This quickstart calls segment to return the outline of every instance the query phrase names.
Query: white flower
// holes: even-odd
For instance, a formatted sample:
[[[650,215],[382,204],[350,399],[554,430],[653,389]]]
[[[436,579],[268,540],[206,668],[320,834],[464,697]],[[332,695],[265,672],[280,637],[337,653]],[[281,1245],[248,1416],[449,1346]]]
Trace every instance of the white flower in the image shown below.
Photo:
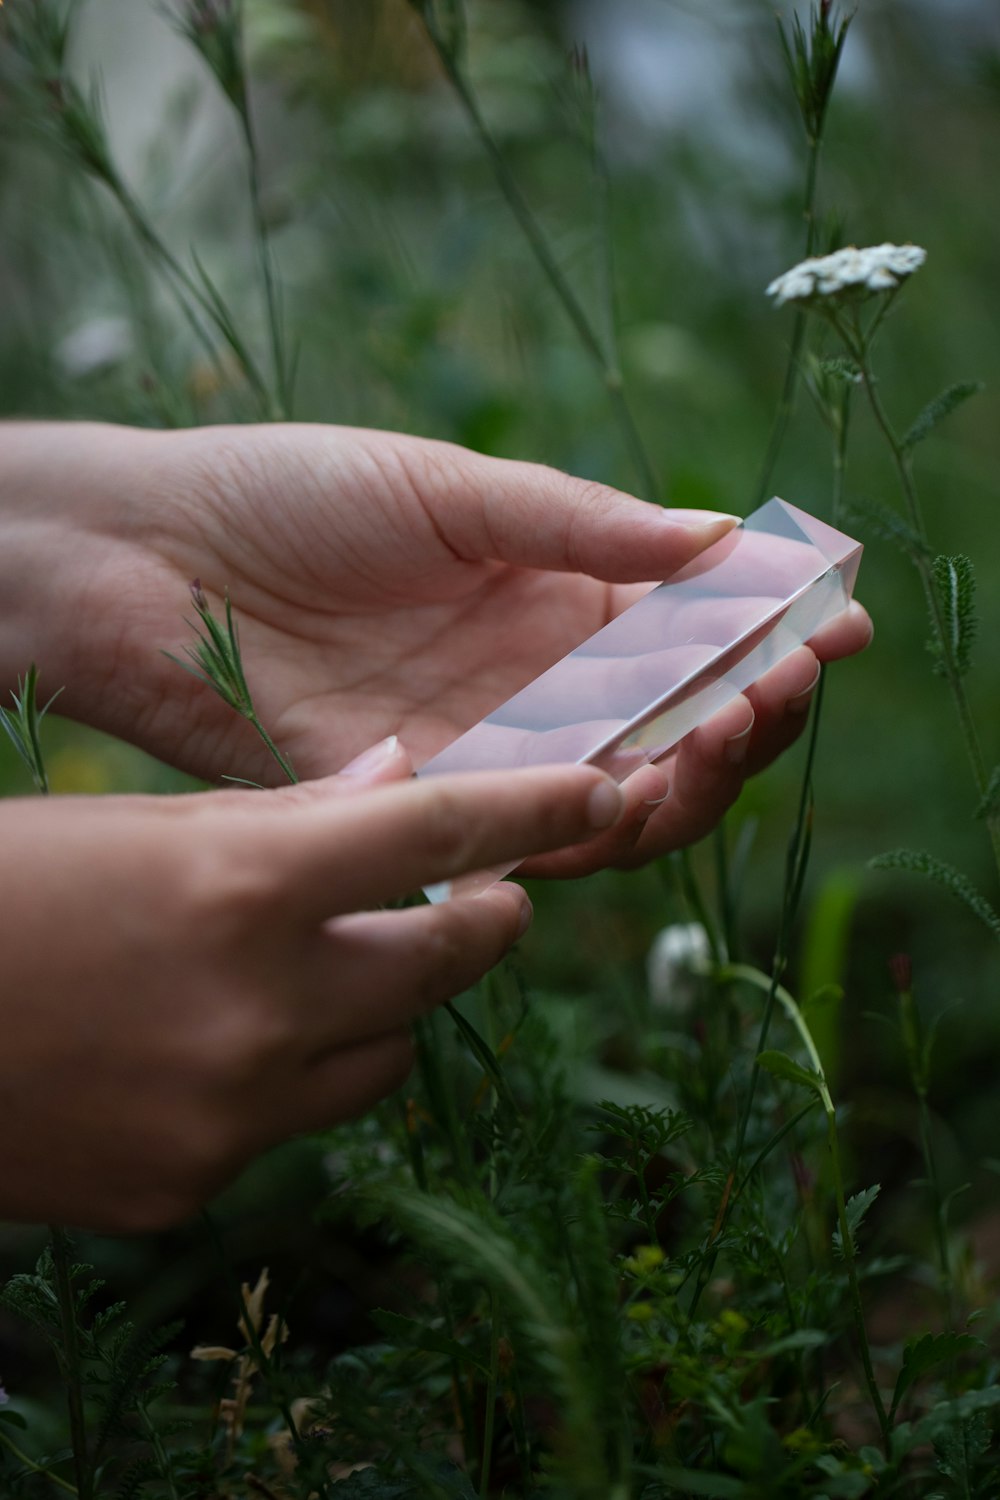
[[[817,297],[838,296],[845,293],[865,294],[870,292],[893,291],[926,261],[926,250],[914,244],[897,245],[888,242],[864,248],[847,247],[825,256],[808,258],[772,281],[766,290],[779,306],[792,302],[805,302]]]
[[[709,972],[711,959],[710,943],[704,927],[699,923],[669,925],[656,936],[647,958],[647,979],[650,999],[655,1009],[680,1011],[693,1000],[697,987],[697,979]]]
[[[122,362],[132,352],[133,342],[131,329],[127,319],[110,316],[92,318],[77,327],[64,337],[55,348],[55,358],[65,375],[73,379],[84,378],[108,369]]]

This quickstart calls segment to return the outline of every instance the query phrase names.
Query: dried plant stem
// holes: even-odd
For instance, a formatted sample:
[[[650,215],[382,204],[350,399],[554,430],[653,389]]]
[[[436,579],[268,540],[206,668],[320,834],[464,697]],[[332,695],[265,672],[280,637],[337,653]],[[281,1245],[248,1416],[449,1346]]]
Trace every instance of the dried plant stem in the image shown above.
[[[308,1455],[306,1445],[287,1399],[275,1382],[272,1361],[264,1349],[250,1313],[244,1293],[226,1253],[221,1234],[209,1210],[203,1210],[201,1216],[217,1253],[222,1269],[240,1313],[240,1323],[247,1336],[247,1341],[258,1369],[267,1386],[287,1429],[299,1460],[305,1471]],[[322,1480],[316,1480],[316,1493],[322,1500],[326,1500],[329,1486]]]
[[[563,307],[584,349],[601,376],[620,430],[638,476],[643,498],[659,503],[660,487],[636,422],[617,360],[609,359],[590,318],[566,277],[542,229],[485,121],[476,98],[453,53],[430,20],[422,16],[425,28],[443,69],[491,163],[499,188],[542,270]]]

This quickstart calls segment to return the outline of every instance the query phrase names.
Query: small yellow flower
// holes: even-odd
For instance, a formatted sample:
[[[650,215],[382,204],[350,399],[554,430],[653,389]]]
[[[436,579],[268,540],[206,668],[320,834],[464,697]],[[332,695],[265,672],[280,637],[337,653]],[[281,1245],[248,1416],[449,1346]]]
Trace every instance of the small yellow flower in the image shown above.
[[[624,1263],[627,1270],[639,1274],[648,1273],[658,1268],[665,1261],[665,1254],[659,1246],[653,1245],[641,1245],[635,1249],[634,1253]]]
[[[652,1304],[646,1300],[629,1305],[626,1310],[626,1316],[630,1321],[642,1324],[648,1323],[654,1318],[654,1309]]]

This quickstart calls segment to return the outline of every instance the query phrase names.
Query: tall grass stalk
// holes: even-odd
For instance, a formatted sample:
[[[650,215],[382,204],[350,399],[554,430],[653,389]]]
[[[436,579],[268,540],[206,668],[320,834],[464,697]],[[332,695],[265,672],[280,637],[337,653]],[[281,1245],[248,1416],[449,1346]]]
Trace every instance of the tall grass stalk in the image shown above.
[[[817,250],[818,226],[816,207],[820,161],[828,113],[844,44],[853,14],[834,24],[829,3],[819,3],[811,13],[809,37],[798,18],[794,17],[790,36],[779,18],[777,25],[787,69],[805,133],[807,150],[802,212],[804,222],[803,253],[808,258]],[[775,468],[794,408],[805,341],[807,311],[802,308],[796,310],[782,388],[751,508],[757,508],[768,498]]]
[[[461,65],[454,40],[447,38],[430,10],[417,0],[411,0],[422,22],[444,72],[492,166],[498,186],[541,269],[565,311],[583,347],[600,376],[639,480],[639,489],[644,499],[660,504],[661,488],[635,419],[622,372],[615,358],[607,353],[597,330],[559,263],[542,228],[485,121],[476,96]]]

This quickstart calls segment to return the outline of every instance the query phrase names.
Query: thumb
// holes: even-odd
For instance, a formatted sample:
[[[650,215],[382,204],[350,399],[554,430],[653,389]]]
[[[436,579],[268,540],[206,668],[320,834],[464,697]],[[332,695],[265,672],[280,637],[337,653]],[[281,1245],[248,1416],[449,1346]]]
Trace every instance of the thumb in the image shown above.
[[[471,561],[491,559],[523,567],[580,572],[610,582],[637,582],[666,578],[736,526],[736,516],[709,510],[667,510],[604,485],[537,464],[493,458],[441,443],[434,445],[437,462],[421,471],[419,488],[431,494],[435,524],[444,540],[461,557]]]

